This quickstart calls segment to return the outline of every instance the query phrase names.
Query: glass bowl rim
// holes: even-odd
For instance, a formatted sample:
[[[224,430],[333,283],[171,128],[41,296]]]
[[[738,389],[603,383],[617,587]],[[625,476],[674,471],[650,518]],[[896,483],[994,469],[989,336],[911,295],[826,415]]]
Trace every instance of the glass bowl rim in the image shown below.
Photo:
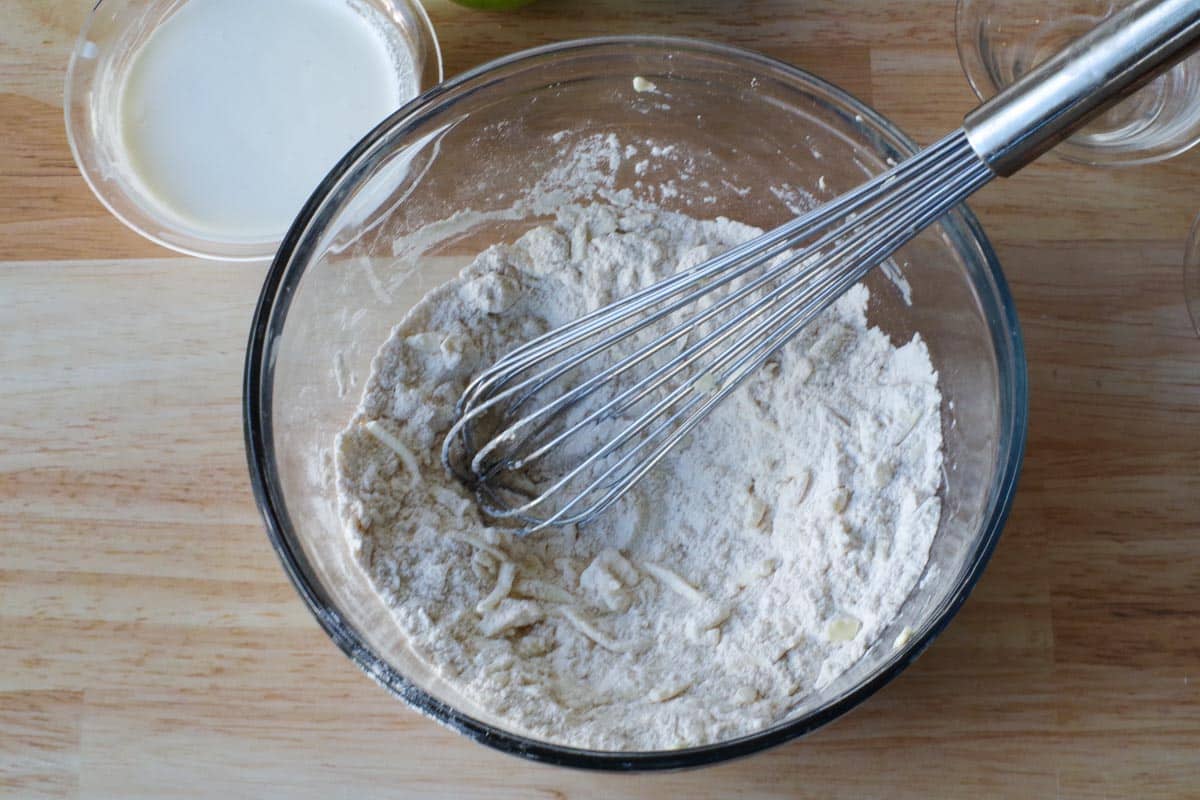
[[[1182,281],[1185,305],[1193,327],[1198,337],[1200,337],[1200,213],[1193,220],[1185,246]]]
[[[982,104],[1006,90],[1011,84],[1001,85],[987,66],[979,44],[982,24],[973,24],[974,20],[968,18],[969,7],[980,0],[955,0],[955,43],[960,67],[974,95]],[[1172,159],[1200,144],[1200,125],[1189,138],[1173,146],[1160,151],[1132,149],[1126,152],[1109,152],[1075,142],[1069,136],[1053,149],[1052,154],[1067,162],[1095,167],[1120,168],[1143,166]]]
[[[987,320],[1000,374],[998,401],[1002,431],[997,471],[990,489],[986,517],[958,583],[924,633],[911,639],[883,668],[827,706],[787,722],[735,739],[686,749],[650,751],[604,751],[567,747],[508,732],[465,714],[415,685],[373,652],[330,599],[323,586],[307,579],[308,561],[291,524],[276,476],[271,411],[274,342],[283,328],[294,287],[303,276],[313,248],[361,176],[374,165],[368,157],[387,152],[386,146],[479,87],[471,85],[504,69],[550,56],[573,55],[595,48],[673,49],[726,58],[782,75],[794,85],[834,98],[839,113],[850,115],[861,131],[875,128],[902,145],[893,155],[902,159],[918,149],[916,144],[883,116],[842,89],[793,65],[746,49],[685,37],[625,35],[570,40],[521,51],[471,69],[414,99],[370,132],[336,165],[307,202],[284,239],[266,275],[249,334],[243,386],[244,439],[252,488],[270,540],[287,574],[322,628],[340,649],[371,678],[416,711],[473,740],[500,751],[542,763],[604,771],[647,771],[697,767],[755,753],[808,733],[849,711],[886,685],[915,660],[954,617],[983,572],[1010,511],[1025,447],[1028,411],[1026,361],[1015,307],[994,251],[973,213],[962,204],[940,220],[959,254],[975,252],[981,274],[999,303],[999,314]]]
[[[203,259],[236,262],[263,262],[274,258],[282,239],[278,237],[253,241],[237,241],[187,234],[190,244],[168,241],[152,229],[151,224],[157,224],[161,228],[173,228],[144,211],[140,201],[131,198],[131,204],[138,213],[130,214],[119,209],[102,182],[97,178],[95,164],[87,164],[83,158],[79,138],[94,139],[85,123],[77,120],[73,108],[75,98],[83,88],[79,74],[79,60],[88,41],[87,37],[105,0],[95,0],[77,36],[69,56],[63,84],[63,116],[68,146],[77,169],[92,193],[108,213],[144,239],[174,252]],[[420,0],[390,0],[410,8],[417,20],[421,35],[431,47],[429,56],[435,65],[436,83],[440,83],[444,77],[444,67],[440,43],[430,17]]]

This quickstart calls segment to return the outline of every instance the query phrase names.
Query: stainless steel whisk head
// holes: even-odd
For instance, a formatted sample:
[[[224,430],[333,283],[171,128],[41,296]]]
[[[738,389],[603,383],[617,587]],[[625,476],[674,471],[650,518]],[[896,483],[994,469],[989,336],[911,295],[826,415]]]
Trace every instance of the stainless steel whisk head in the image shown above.
[[[458,403],[458,420],[443,443],[443,463],[476,490],[484,510],[494,518],[514,518],[531,527],[585,523],[607,508],[674,448],[719,404],[807,324],[866,273],[947,210],[994,176],[959,131],[838,199],[694,267],[685,270],[515,348],[474,379]]]
[[[515,348],[472,380],[456,407],[457,420],[443,442],[442,462],[476,492],[483,510],[493,518],[517,520],[530,532],[551,525],[583,524],[608,508],[683,441],[706,416],[811,321],[867,273],[953,207],[998,175],[1012,174],[1126,92],[1186,55],[1200,39],[1200,0],[1139,0],[965,118],[964,127],[849,193],[710,260],[680,272]]]

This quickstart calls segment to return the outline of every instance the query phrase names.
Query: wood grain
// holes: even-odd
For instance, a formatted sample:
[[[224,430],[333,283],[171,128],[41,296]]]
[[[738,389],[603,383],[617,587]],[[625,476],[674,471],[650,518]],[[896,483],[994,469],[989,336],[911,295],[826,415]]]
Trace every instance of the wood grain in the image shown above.
[[[1200,792],[1200,345],[1185,316],[1179,269],[1184,237],[1199,203],[1200,155],[1135,170],[1088,170],[1050,159],[985,191],[973,204],[997,246],[1021,313],[1033,400],[1028,454],[1015,509],[992,563],[959,617],[919,662],[867,704],[814,736],[746,760],[695,772],[650,776],[597,776],[532,765],[476,746],[403,708],[357,672],[310,619],[269,548],[248,488],[241,443],[240,374],[245,333],[264,268],[175,258],[124,229],[92,197],[70,160],[60,112],[63,68],[88,0],[0,0],[0,571],[0,796],[18,798],[371,797],[486,798],[717,797],[926,798],[942,797],[1195,798]],[[955,125],[973,101],[956,63],[951,0],[737,0],[544,0],[516,15],[478,13],[430,0],[450,75],[515,49],[577,36],[635,32],[699,36],[751,47],[811,68],[873,103],[923,143]]]

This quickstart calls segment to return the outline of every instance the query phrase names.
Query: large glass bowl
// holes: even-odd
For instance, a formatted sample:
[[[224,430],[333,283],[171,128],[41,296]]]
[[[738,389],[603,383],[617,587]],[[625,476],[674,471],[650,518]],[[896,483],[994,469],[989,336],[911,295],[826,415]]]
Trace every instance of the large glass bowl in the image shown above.
[[[581,767],[627,770],[694,766],[743,755],[806,733],[847,711],[889,681],[923,650],[963,603],[993,549],[1009,508],[1022,456],[1027,412],[1025,363],[1015,312],[995,255],[970,211],[961,207],[907,246],[895,258],[911,289],[911,306],[883,272],[872,273],[870,319],[899,341],[919,330],[941,375],[946,456],[944,513],[925,576],[896,621],[855,667],[812,697],[792,718],[749,736],[691,749],[650,752],[607,752],[567,748],[529,738],[455,693],[410,651],[387,610],[353,560],[337,519],[327,457],[335,437],[354,411],[373,355],[405,312],[487,245],[512,239],[536,222],[528,213],[512,212],[513,203],[565,165],[563,151],[590,136],[613,134],[621,145],[652,140],[674,154],[646,175],[629,159],[610,163],[612,188],[667,197],[660,205],[702,217],[723,215],[767,228],[791,218],[793,209],[850,189],[917,148],[883,117],[832,85],[789,65],[746,51],[696,41],[638,37],[573,41],[514,55],[474,70],[436,88],[393,115],[346,155],[312,197],[286,237],[267,276],[251,332],[245,378],[245,428],[251,477],[270,536],[295,586],[332,639],[368,674],[414,708],[484,744],[536,760]],[[635,75],[657,86],[654,91],[634,91]],[[449,216],[465,209],[500,214]],[[604,181],[578,190],[582,200]],[[677,194],[657,188],[672,181]]]

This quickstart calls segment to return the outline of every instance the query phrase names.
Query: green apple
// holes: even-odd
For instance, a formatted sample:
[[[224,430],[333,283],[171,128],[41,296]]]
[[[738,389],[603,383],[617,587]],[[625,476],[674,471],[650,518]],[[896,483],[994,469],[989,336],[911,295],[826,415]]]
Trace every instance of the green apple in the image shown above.
[[[503,11],[515,9],[529,4],[535,0],[454,0],[457,4],[471,8],[482,10]]]

